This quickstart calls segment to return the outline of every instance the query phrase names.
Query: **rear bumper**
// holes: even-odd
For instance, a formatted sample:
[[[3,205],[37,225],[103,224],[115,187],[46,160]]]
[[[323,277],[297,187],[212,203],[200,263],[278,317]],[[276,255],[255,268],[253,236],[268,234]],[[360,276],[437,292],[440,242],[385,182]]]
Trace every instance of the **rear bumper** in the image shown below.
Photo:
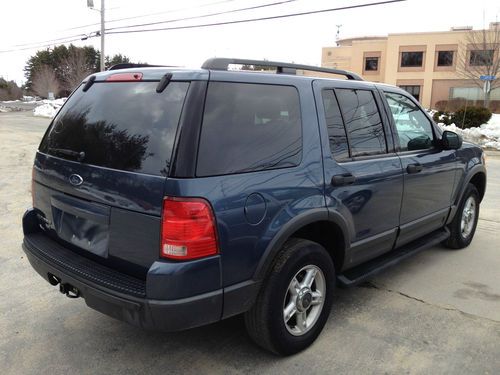
[[[65,249],[54,241],[41,239],[42,233],[25,234],[23,248],[32,267],[46,280],[50,283],[49,276],[53,275],[63,284],[68,284],[77,289],[89,307],[115,318],[149,330],[176,331],[195,327],[215,322],[221,319],[222,312],[223,290],[221,289],[185,298],[168,300],[151,299],[146,297],[146,282],[129,277],[115,272]],[[65,257],[65,251],[70,252],[71,258]],[[47,246],[52,242],[52,246]]]

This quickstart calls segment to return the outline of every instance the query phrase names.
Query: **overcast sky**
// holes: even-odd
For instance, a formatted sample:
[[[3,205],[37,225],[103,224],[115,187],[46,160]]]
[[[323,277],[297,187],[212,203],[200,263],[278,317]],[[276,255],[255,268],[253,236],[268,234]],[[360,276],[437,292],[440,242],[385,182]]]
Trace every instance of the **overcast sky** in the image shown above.
[[[453,26],[471,25],[477,30],[500,16],[500,0],[408,0],[403,2],[335,12],[265,21],[212,27],[131,34],[107,35],[105,55],[122,53],[137,61],[159,64],[199,67],[204,60],[212,56],[278,60],[317,65],[321,63],[321,47],[335,44],[336,25],[341,25],[340,38],[369,35],[385,35],[389,33],[449,30]],[[2,18],[0,23],[0,76],[20,83],[24,81],[23,68],[27,60],[37,49],[25,44],[69,37],[76,38],[99,29],[99,12],[87,8],[87,0],[2,0],[0,7]],[[209,0],[106,0],[107,28],[182,18],[283,1],[279,0]],[[373,2],[378,0],[296,0],[277,5],[254,10],[159,25],[155,27],[167,27],[226,21],[323,9]],[[100,49],[99,38],[92,38],[85,41],[72,42],[77,46],[90,45]],[[10,52],[1,52],[26,47],[32,49]],[[117,19],[142,16],[148,16],[112,22]],[[100,0],[94,0],[95,6],[100,7]]]

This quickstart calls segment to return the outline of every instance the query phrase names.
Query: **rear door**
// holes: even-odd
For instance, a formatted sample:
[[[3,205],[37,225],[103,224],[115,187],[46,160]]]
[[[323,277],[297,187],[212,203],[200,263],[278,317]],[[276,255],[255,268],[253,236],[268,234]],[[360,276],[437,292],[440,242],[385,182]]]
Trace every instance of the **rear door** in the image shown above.
[[[451,203],[451,197],[455,182],[456,164],[455,150],[443,150],[437,146],[438,136],[429,118],[411,97],[400,92],[388,89],[383,91],[391,118],[397,150],[402,163],[404,178],[404,192],[400,218],[401,226],[397,246],[402,245],[443,226],[447,217]]]
[[[350,230],[348,264],[352,266],[391,250],[395,241],[399,224],[399,215],[402,196],[403,180],[400,160],[394,152],[391,135],[389,130],[382,103],[378,93],[371,85],[361,85],[348,82],[314,81],[314,88],[321,128],[322,138],[330,141],[324,146],[325,191],[327,207],[347,219]]]
[[[54,119],[42,141],[35,160],[34,177],[34,207],[39,210],[40,217],[47,234],[78,252],[112,266],[119,267],[125,272],[142,276],[158,256],[160,219],[165,181],[169,171],[171,157],[183,104],[191,83],[187,81],[171,81],[163,92],[156,93],[157,81],[122,82],[97,81],[85,92],[82,87],[77,89]]]

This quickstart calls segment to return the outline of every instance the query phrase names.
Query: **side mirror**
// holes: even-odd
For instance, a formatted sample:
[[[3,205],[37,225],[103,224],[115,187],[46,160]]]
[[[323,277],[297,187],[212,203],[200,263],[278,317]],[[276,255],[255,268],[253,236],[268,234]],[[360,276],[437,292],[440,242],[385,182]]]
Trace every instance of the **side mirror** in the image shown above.
[[[444,150],[459,149],[462,145],[462,137],[456,133],[451,131],[444,131],[441,138],[441,145]]]

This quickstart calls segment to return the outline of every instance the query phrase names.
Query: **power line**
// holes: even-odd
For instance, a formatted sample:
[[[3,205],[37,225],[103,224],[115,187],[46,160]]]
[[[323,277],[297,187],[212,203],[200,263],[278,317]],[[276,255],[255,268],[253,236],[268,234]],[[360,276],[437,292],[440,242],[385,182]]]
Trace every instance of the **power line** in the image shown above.
[[[110,23],[140,18],[153,16],[178,12],[180,11],[192,9],[194,7],[186,7],[173,9],[167,11],[157,12],[140,15],[121,18],[108,20],[107,19],[106,23]],[[225,0],[221,1],[218,1],[210,3],[202,4],[195,7],[197,8],[201,8],[209,6],[237,1],[239,0]],[[89,24],[70,28],[61,30],[61,31],[65,31],[79,29],[92,26],[99,26],[101,23],[96,23],[92,24]]]
[[[51,43],[43,44],[35,46],[21,48],[6,50],[0,50],[0,53],[5,53],[21,51],[35,49],[46,47],[49,47],[57,43]],[[66,39],[58,41],[57,44],[63,44],[82,40],[82,37],[75,38],[71,39],[71,37],[66,38]],[[86,40],[88,38],[92,38],[98,36],[96,33],[95,35],[91,35],[85,36]]]
[[[105,31],[132,27],[136,27],[167,23],[203,18],[219,15],[239,12],[248,10],[252,10],[266,7],[279,5],[296,1],[298,0],[282,0],[282,1],[243,8],[206,14],[197,16],[187,17],[175,19],[156,22],[125,26],[110,28]],[[75,38],[86,39],[97,36],[98,35],[92,35],[94,32],[87,34],[78,34],[60,38],[34,42],[14,45],[11,47],[29,47],[27,48],[12,49],[0,51],[0,53],[18,51],[49,46],[56,42],[65,43],[63,40],[72,39],[72,41],[79,40]],[[201,5],[206,6],[236,1],[238,0],[225,0],[216,2]],[[100,25],[100,23],[72,28],[67,30],[82,28],[87,26]],[[124,18],[118,20],[132,19],[144,16],[135,16],[133,17]],[[175,12],[173,11],[153,13],[151,15]],[[191,8],[183,8],[179,10],[190,9]],[[113,20],[109,21],[105,23],[113,22]]]
[[[155,25],[159,24],[170,23],[189,20],[196,19],[205,18],[219,15],[235,13],[245,11],[258,9],[268,7],[275,6],[297,1],[298,0],[282,0],[277,2],[258,5],[230,10],[211,13],[202,15],[180,18],[168,20],[152,22],[148,23],[138,24],[126,26],[119,26],[111,28],[106,29],[106,31],[126,28]]]
[[[338,11],[372,6],[389,4],[398,2],[407,1],[405,0],[389,0],[370,3],[366,3],[340,7],[319,10],[285,14],[265,17],[251,18],[238,20],[191,25],[148,29],[108,31],[107,30],[114,30],[117,28],[106,29],[107,34],[121,34],[147,32],[175,30],[211,27],[234,24],[254,22],[293,17],[316,14]],[[24,48],[5,50],[0,51],[0,53],[5,53],[40,48],[47,47],[53,45],[55,41],[61,41],[58,43],[68,43],[98,36],[100,35],[96,32],[91,32],[93,33],[76,35],[65,38],[61,38],[45,41],[48,43]],[[124,26],[119,28],[137,27],[136,25],[132,25],[130,26]],[[295,0],[285,0],[280,3],[290,2]],[[162,21],[165,22],[175,22],[172,20]],[[154,25],[158,23],[150,23]],[[146,24],[140,26],[146,26]]]
[[[22,47],[34,45],[37,45],[45,43],[56,42],[62,40],[64,40],[70,38],[78,38],[76,37],[84,38],[89,36],[86,34],[75,34],[77,35],[66,36],[68,37],[63,37],[55,39],[51,39],[43,41],[32,42],[28,43],[13,45],[10,47]]]
[[[348,6],[303,12],[255,18],[244,19],[231,21],[217,22],[203,24],[168,27],[162,28],[144,29],[134,30],[112,31],[106,33],[108,34],[121,34],[134,33],[160,31],[175,30],[198,28],[210,27],[234,24],[262,21],[285,18],[324,13],[365,7],[388,4],[405,1],[407,0],[389,0],[385,1],[381,1],[373,3],[367,3]]]

